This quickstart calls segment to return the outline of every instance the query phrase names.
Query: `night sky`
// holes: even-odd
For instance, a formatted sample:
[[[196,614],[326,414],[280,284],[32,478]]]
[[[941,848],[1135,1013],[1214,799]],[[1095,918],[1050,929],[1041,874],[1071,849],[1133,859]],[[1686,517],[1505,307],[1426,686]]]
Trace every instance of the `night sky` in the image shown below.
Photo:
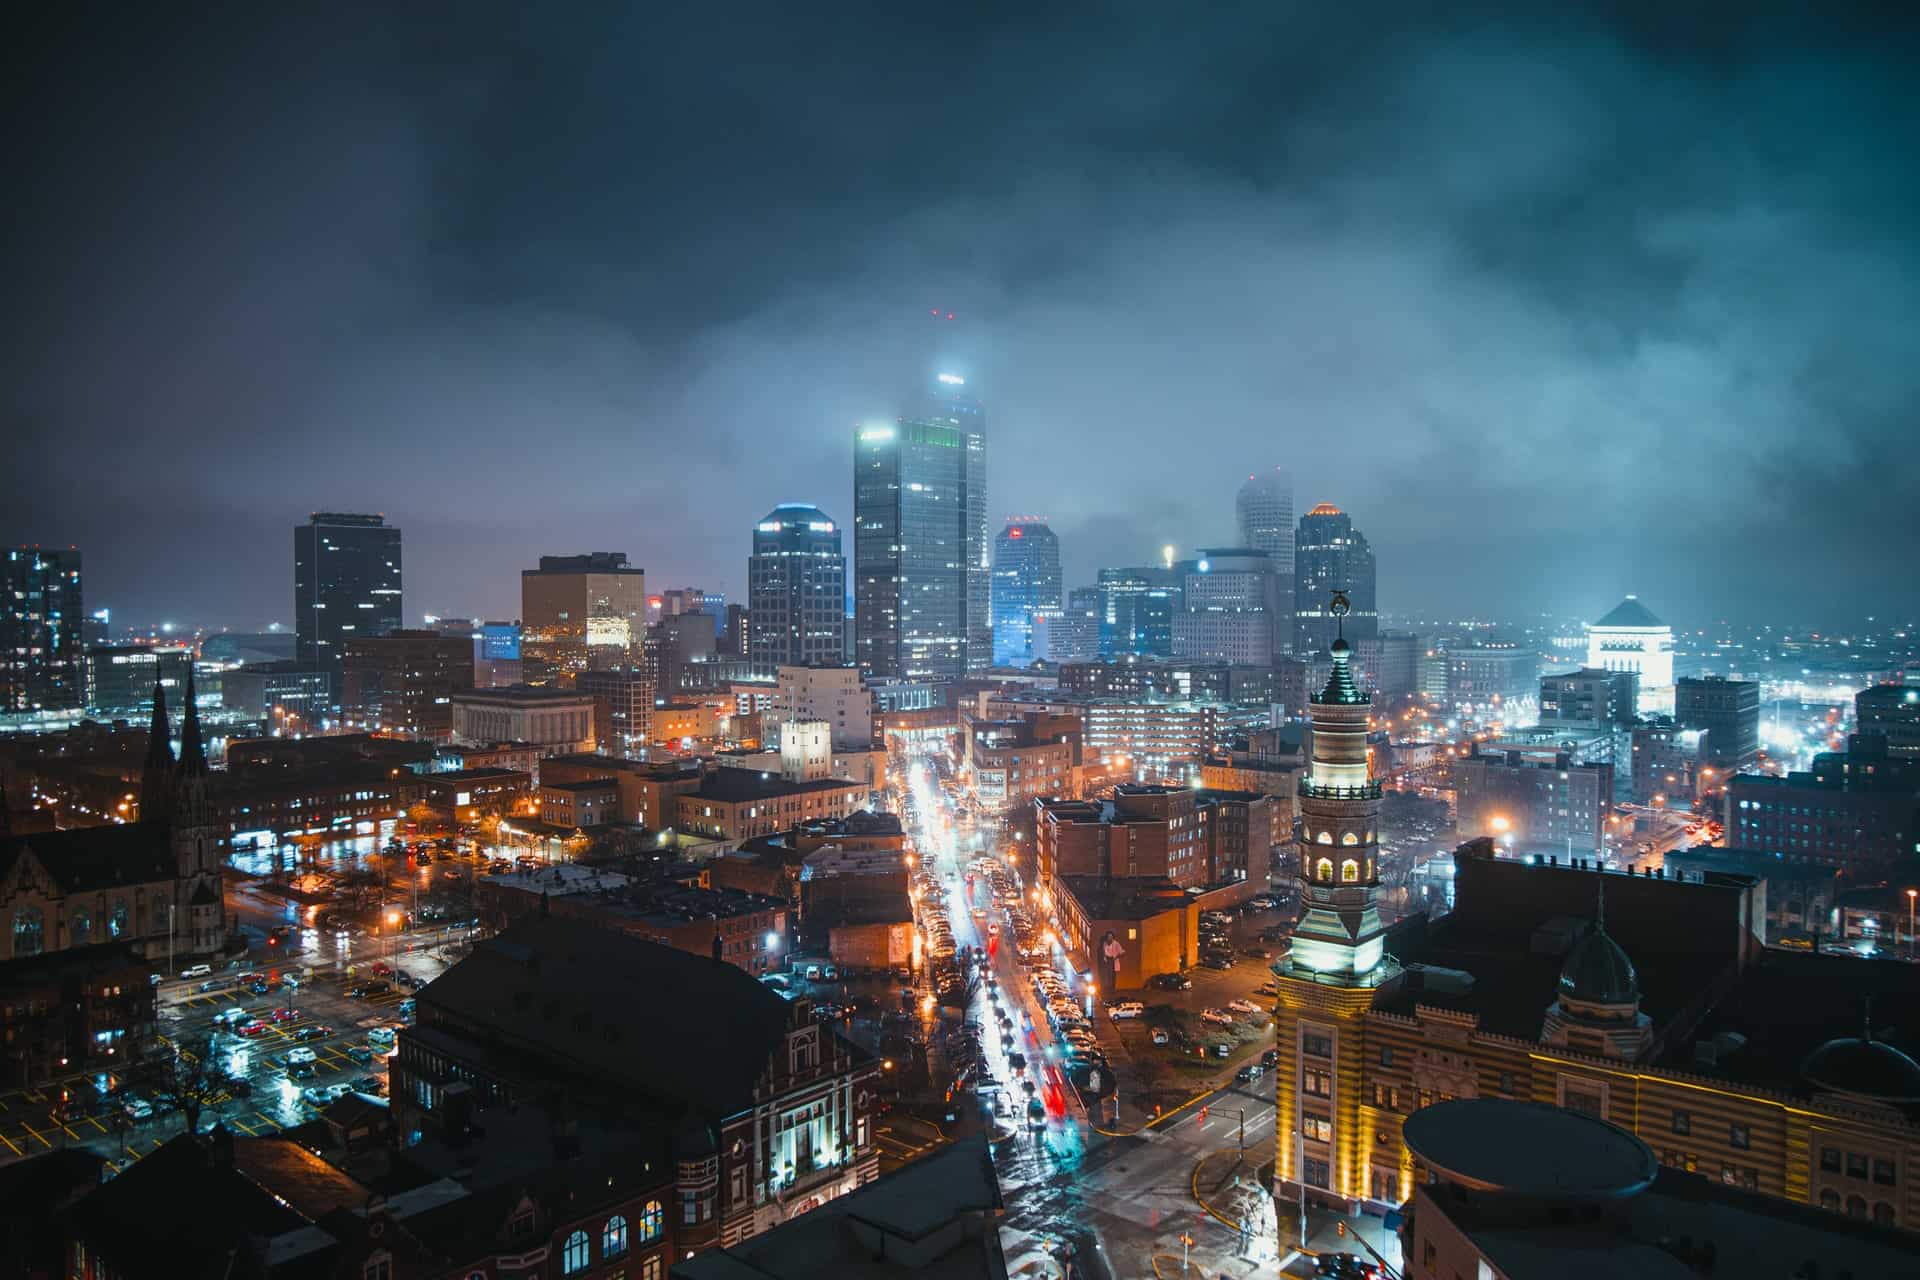
[[[851,435],[939,368],[964,373],[987,404],[992,512],[1050,516],[1075,585],[1097,567],[1231,538],[1234,489],[1251,469],[1293,469],[1298,508],[1333,500],[1373,539],[1387,612],[1602,612],[1630,589],[1671,620],[1844,621],[1920,611],[1920,77],[1910,19],[1824,6],[1816,19],[1766,19],[1749,6],[1483,8],[1312,4],[1063,6],[499,5],[298,6],[47,7],[9,38],[5,319],[0,541],[81,545],[93,607],[249,628],[291,619],[291,527],[314,508],[383,511],[406,530],[406,612],[517,613],[517,571],[543,553],[624,549],[657,586],[701,585],[741,597],[751,524],[776,501],[807,500],[851,521]]]

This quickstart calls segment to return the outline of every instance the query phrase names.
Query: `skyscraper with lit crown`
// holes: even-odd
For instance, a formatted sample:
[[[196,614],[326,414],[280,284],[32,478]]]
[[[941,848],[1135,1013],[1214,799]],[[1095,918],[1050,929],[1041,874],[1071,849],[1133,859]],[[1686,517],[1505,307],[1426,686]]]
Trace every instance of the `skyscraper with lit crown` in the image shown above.
[[[1275,467],[1265,472],[1250,476],[1237,493],[1236,513],[1241,545],[1266,552],[1290,589],[1293,579],[1296,531],[1291,480],[1283,468]]]
[[[1062,607],[1062,577],[1058,538],[1044,522],[1031,518],[1013,518],[995,539],[991,592],[994,665],[1026,666],[1034,661],[1033,631],[1036,614],[1058,614]]]

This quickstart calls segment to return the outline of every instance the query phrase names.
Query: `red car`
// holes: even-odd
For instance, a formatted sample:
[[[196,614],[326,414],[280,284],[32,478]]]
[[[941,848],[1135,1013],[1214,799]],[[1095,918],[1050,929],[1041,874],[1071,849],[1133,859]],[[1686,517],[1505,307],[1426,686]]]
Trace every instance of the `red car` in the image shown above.
[[[262,1035],[269,1029],[269,1024],[256,1020],[251,1020],[237,1028],[237,1034],[243,1037],[252,1038]]]
[[[391,966],[384,962],[376,962],[371,967],[371,971],[375,976],[383,978],[389,978],[393,976],[394,971]]]
[[[274,1024],[282,1024],[292,1022],[298,1019],[299,1015],[293,1010],[282,1008],[272,1010],[271,1019]]]

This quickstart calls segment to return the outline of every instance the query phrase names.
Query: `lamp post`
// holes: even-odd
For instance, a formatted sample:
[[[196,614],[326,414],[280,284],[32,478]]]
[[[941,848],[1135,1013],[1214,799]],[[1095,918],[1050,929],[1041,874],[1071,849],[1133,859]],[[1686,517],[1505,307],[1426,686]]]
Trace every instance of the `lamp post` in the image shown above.
[[[1909,962],[1913,962],[1915,955],[1915,922],[1916,898],[1920,896],[1920,891],[1909,887],[1907,894],[1909,901]]]

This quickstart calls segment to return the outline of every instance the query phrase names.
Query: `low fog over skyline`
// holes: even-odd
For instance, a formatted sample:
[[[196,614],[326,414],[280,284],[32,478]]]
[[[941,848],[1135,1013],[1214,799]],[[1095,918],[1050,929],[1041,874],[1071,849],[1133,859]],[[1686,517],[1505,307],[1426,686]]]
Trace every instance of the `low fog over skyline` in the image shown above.
[[[1628,6],[1345,16],[1311,4],[1196,9],[1134,4],[1075,11],[764,6],[555,12],[522,6],[226,12],[215,18],[65,8],[20,34],[13,79],[4,424],[18,460],[0,480],[0,540],[80,546],[89,605],[247,626],[291,621],[292,527],[314,509],[383,511],[406,531],[406,610],[516,615],[519,571],[542,554],[624,550],[657,587],[703,585],[743,600],[751,524],[778,501],[810,501],[850,524],[853,425],[885,417],[938,368],[963,373],[986,406],[991,514],[1043,513],[1060,536],[1069,587],[1097,568],[1233,539],[1234,492],[1249,472],[1282,464],[1294,475],[1296,511],[1330,500],[1351,512],[1378,552],[1381,608],[1392,613],[1601,613],[1631,590],[1675,623],[1908,616],[1919,606],[1920,486],[1914,466],[1920,289],[1911,21],[1888,15],[1720,22]]]

